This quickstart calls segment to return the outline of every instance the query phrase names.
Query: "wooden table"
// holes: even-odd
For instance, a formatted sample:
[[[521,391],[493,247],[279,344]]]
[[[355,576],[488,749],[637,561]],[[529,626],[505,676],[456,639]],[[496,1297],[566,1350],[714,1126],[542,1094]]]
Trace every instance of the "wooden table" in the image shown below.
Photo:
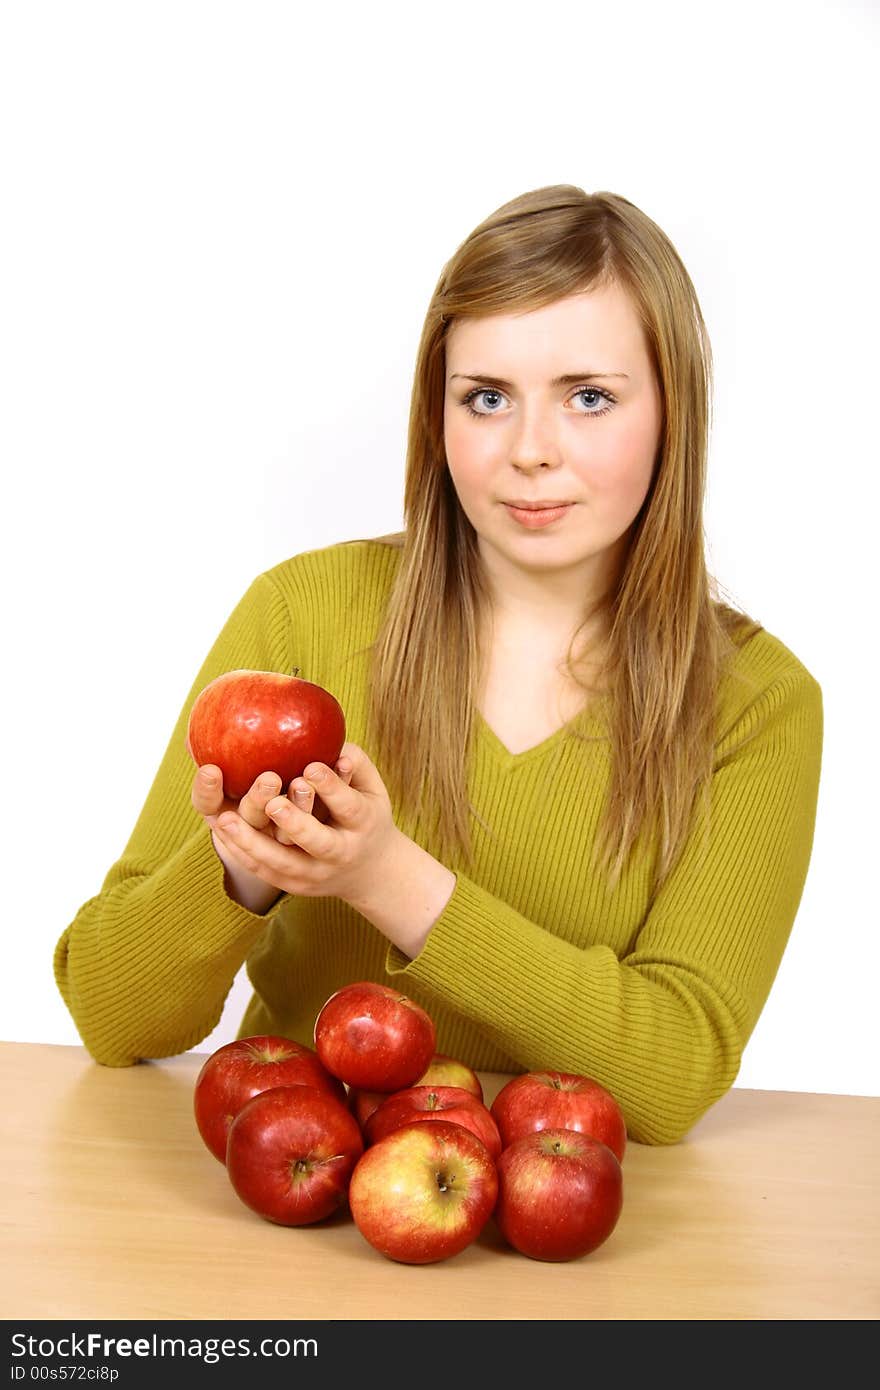
[[[527,1260],[504,1244],[492,1221],[476,1243],[448,1262],[408,1267],[383,1258],[364,1241],[346,1210],[318,1227],[282,1228],[258,1218],[236,1197],[223,1168],[203,1146],[192,1117],[192,1086],[204,1057],[193,1054],[122,1069],[100,1067],[79,1047],[1,1043],[3,1254],[0,1306],[3,1319],[590,1319],[876,1319],[880,1311],[879,1098],[733,1089],[675,1146],[628,1145],[624,1161],[624,1207],[617,1227],[603,1247],[577,1261],[555,1264]],[[488,1103],[507,1077],[482,1076]]]

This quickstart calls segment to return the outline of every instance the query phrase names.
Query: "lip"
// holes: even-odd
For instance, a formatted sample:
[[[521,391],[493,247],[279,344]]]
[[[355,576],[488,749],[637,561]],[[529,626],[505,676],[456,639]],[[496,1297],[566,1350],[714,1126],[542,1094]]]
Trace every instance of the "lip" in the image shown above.
[[[519,510],[535,510],[550,509],[573,504],[567,499],[543,499],[539,500],[519,499],[507,499],[505,505],[513,507]]]
[[[505,507],[511,517],[519,524],[529,529],[535,529],[549,525],[563,517],[572,507],[574,503],[562,503],[551,506],[544,505],[538,506],[532,504],[526,507],[521,507],[511,503],[504,503]]]

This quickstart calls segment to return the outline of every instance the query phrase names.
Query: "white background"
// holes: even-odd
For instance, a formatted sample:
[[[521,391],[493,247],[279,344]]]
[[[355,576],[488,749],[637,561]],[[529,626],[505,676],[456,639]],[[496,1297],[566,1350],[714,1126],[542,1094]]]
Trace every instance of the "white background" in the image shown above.
[[[709,565],[731,596],[797,653],[824,688],[825,747],[813,862],[788,950],[738,1077],[738,1086],[869,1094],[879,1092],[874,1015],[878,966],[876,661],[878,224],[876,171],[878,8],[865,3],[540,3],[350,4],[327,9],[282,3],[29,3],[4,5],[0,33],[3,216],[0,220],[4,652],[2,702],[4,976],[1,1033],[6,1040],[79,1042],[51,975],[54,943],[123,849],[195,673],[228,614],[257,573],[302,550],[401,528],[405,437],[415,351],[427,303],[444,263],[467,233],[499,204],[529,189],[560,181],[627,196],[667,231],[694,279],[712,339],[718,377],[706,529]],[[206,1051],[233,1036],[249,992],[241,975]]]

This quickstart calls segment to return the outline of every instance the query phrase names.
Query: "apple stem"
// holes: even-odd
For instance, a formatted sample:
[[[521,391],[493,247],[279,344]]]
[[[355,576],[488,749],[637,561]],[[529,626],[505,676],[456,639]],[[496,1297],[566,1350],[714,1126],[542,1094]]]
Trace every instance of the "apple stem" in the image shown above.
[[[296,667],[292,670],[291,674],[293,677],[297,677],[301,668]]]

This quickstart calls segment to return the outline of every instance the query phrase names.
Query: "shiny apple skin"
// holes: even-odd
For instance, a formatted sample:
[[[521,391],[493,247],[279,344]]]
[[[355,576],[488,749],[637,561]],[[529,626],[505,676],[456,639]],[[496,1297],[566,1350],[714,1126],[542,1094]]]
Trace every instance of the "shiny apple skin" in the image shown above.
[[[502,1148],[501,1138],[496,1124],[487,1107],[471,1093],[460,1087],[416,1085],[387,1097],[370,1116],[363,1128],[366,1144],[371,1145],[406,1123],[428,1123],[441,1121],[459,1124],[473,1132],[485,1145],[494,1161],[500,1155]]]
[[[300,1043],[277,1035],[255,1035],[225,1044],[210,1055],[202,1066],[195,1083],[193,1101],[197,1128],[207,1147],[221,1163],[225,1163],[228,1131],[234,1117],[246,1102],[263,1091],[284,1084],[309,1084],[325,1090],[341,1103],[345,1103],[345,1091],[341,1082],[325,1070],[315,1051]]]
[[[622,1163],[626,1146],[626,1127],[622,1112],[613,1095],[592,1078],[583,1075],[554,1071],[524,1073],[513,1078],[498,1092],[490,1108],[499,1130],[504,1148],[522,1135],[548,1128],[560,1128],[583,1132],[605,1143]]]
[[[609,1237],[617,1223],[623,1204],[622,1166],[607,1145],[580,1132],[557,1129],[546,1129],[523,1136],[504,1149],[497,1163],[499,1190],[494,1216],[500,1233],[513,1248],[532,1259],[551,1261],[568,1261],[592,1252]]]
[[[363,1131],[370,1117],[389,1096],[387,1092],[382,1092],[363,1090],[356,1087],[350,1087],[348,1091],[347,1104]]]
[[[485,1099],[481,1083],[475,1072],[459,1060],[444,1054],[435,1054],[426,1071],[416,1084],[420,1085],[449,1086],[460,1087],[470,1092],[481,1102]]]
[[[425,1264],[449,1258],[461,1252],[477,1238],[494,1210],[498,1189],[496,1166],[482,1142],[470,1131],[457,1124],[441,1122],[405,1125],[368,1148],[355,1167],[349,1191],[349,1203],[354,1220],[365,1239],[386,1257],[406,1264]]]
[[[274,1223],[289,1226],[307,1225],[323,1219],[346,1203],[351,1176],[364,1148],[358,1124],[345,1105],[326,1092],[304,1084],[270,1088],[254,1097],[237,1113],[229,1129],[226,1159],[227,1172],[237,1196],[257,1214]]]
[[[225,795],[237,800],[244,796],[262,772],[274,771],[281,777],[283,793],[295,777],[301,776],[309,762],[321,762],[333,768],[346,739],[345,714],[333,694],[315,683],[281,673],[239,669],[222,674],[203,688],[191,708],[185,745],[197,765],[214,764],[222,770]]]
[[[316,1051],[325,1068],[348,1085],[364,1090],[394,1092],[412,1085],[424,1072],[434,1053],[436,1042],[435,1026],[429,1014],[414,1001],[399,991],[379,983],[360,981],[341,987],[325,1002],[316,1019],[314,1033]]]

